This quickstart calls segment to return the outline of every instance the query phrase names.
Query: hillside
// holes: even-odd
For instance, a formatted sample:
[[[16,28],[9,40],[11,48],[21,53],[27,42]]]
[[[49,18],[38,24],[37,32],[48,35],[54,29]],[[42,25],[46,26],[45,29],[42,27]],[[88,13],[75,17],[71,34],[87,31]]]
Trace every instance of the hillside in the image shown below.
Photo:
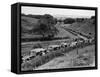
[[[22,16],[21,19],[21,23],[22,29],[28,30],[32,30],[36,25],[38,21],[38,19],[29,17]]]
[[[37,25],[39,19],[34,18],[25,16],[21,16],[21,24],[22,34],[22,38],[28,38],[41,37],[40,35],[36,35],[36,34],[32,32],[32,28],[33,30]]]
[[[93,36],[95,35],[95,24],[93,23],[94,19],[88,19],[90,20],[86,20],[82,22],[78,22],[72,23],[72,25],[67,28],[69,28],[75,31],[77,31],[81,33],[82,33]]]
[[[37,25],[39,19],[31,17],[26,16],[22,16],[21,19],[22,35],[22,38],[37,38],[42,37],[42,36],[33,32],[32,33],[32,29],[34,29]],[[71,37],[69,38],[77,37],[73,35],[68,32],[62,28],[60,27],[65,24],[59,24],[61,25],[57,24],[55,26],[58,31],[57,35],[54,36],[57,37]]]

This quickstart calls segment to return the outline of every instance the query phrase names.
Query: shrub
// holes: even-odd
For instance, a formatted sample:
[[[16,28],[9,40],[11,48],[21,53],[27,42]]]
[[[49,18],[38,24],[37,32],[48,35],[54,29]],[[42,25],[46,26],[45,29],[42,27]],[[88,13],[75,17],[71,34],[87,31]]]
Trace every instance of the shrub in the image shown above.
[[[42,48],[42,45],[40,44],[36,44],[31,48]]]
[[[75,22],[75,19],[70,18],[66,18],[64,21],[65,24],[71,24]]]
[[[28,70],[32,70],[33,66],[31,63],[25,62],[27,63],[22,63],[21,67],[23,68],[21,69]]]

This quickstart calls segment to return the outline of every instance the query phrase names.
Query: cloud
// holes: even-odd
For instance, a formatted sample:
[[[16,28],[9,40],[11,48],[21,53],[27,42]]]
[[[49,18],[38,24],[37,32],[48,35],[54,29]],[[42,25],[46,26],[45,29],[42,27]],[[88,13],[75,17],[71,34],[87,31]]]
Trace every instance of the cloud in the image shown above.
[[[22,6],[21,9],[22,10],[21,13],[28,14],[40,15],[49,14],[56,16],[58,15],[61,16],[61,15],[64,16],[69,17],[67,16],[78,17],[90,17],[94,15],[95,15],[95,11],[93,10],[88,10],[74,9],[68,9],[56,8],[52,8],[42,7],[38,7],[26,6]]]

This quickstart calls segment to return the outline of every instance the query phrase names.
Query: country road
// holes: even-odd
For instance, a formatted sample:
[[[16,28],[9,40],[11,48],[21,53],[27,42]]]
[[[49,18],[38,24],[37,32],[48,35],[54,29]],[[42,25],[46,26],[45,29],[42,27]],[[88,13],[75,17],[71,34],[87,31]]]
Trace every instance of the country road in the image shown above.
[[[66,27],[63,26],[61,26],[65,24],[60,24],[58,23],[56,24],[56,26],[59,29],[62,29],[58,31],[63,31],[63,33],[62,33],[63,36],[63,33],[66,33],[67,32],[67,35],[69,32],[70,34],[74,35],[74,38],[76,36],[85,40],[87,40],[87,36],[84,35],[82,34],[79,34],[79,33],[70,29],[66,28],[67,26],[69,26],[69,24],[68,25],[66,24]],[[65,32],[64,32],[65,31]]]
[[[85,36],[83,36],[83,35],[76,32],[70,29],[63,27],[62,28],[71,33],[74,35],[76,35],[76,36],[85,40],[89,39]]]

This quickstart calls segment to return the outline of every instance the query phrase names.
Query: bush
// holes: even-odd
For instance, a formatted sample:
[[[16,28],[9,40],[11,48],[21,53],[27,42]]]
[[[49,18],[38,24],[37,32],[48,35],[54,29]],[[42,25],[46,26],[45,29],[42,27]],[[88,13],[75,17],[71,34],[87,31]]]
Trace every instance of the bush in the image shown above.
[[[33,65],[30,63],[26,62],[27,63],[22,63],[22,65],[21,66],[23,70],[33,70],[32,67],[33,69]]]
[[[75,22],[75,20],[71,18],[68,18],[64,20],[64,23],[67,24],[71,24]]]
[[[42,48],[42,45],[40,44],[36,44],[31,48]]]

